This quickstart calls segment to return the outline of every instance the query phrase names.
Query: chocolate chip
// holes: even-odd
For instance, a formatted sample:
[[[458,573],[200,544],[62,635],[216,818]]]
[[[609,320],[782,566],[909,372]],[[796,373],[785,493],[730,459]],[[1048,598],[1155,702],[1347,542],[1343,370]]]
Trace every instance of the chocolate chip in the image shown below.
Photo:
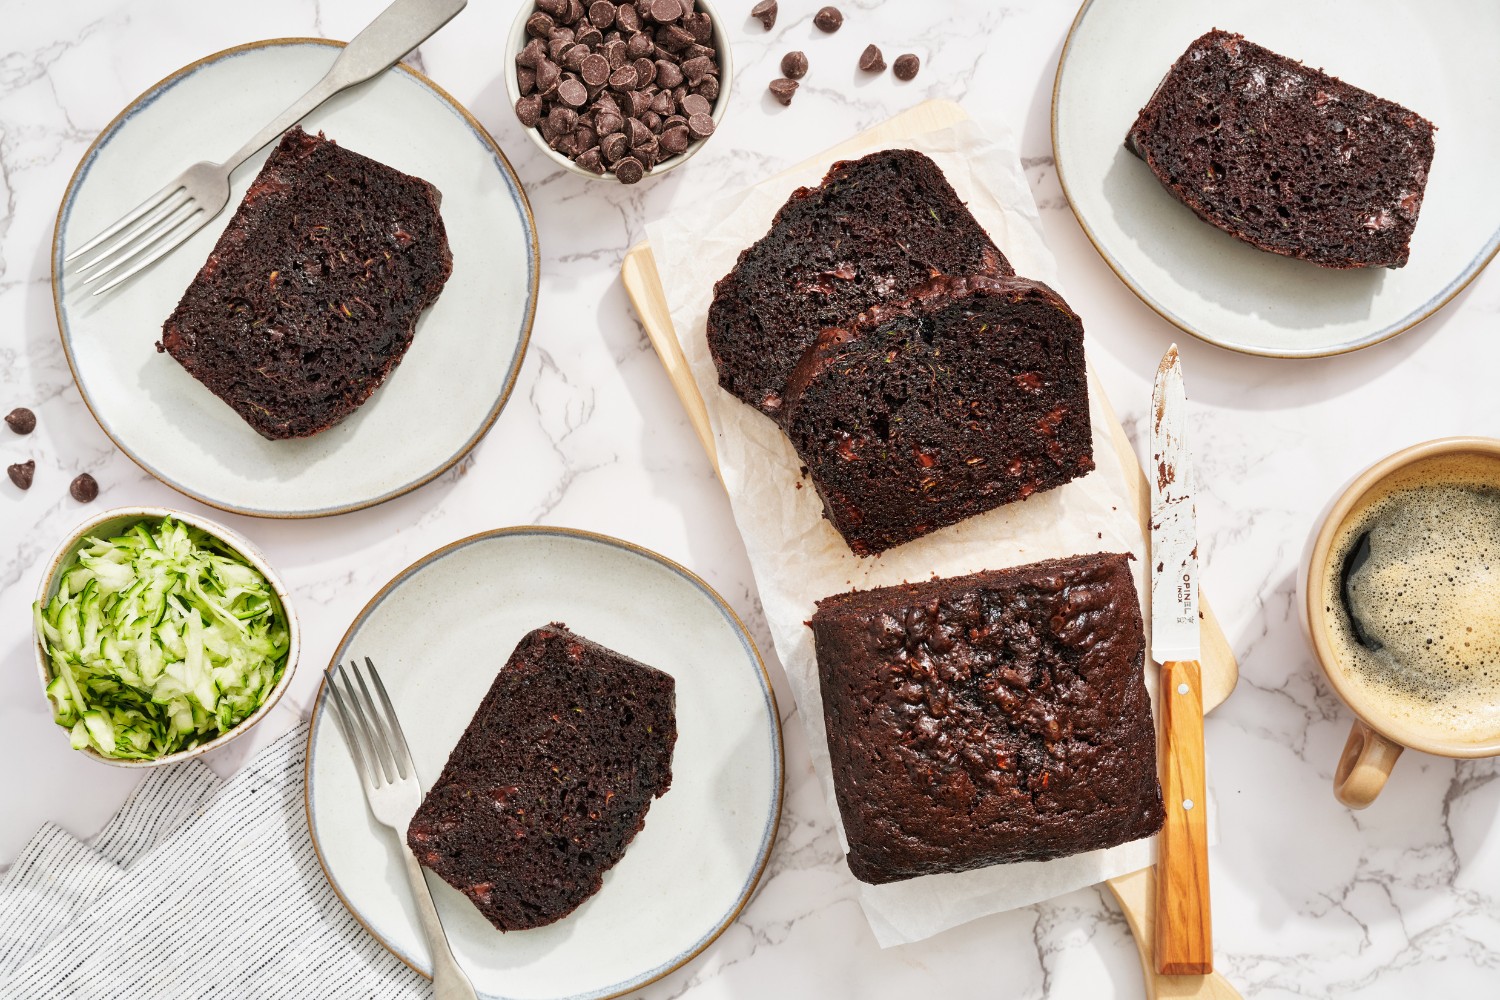
[[[598,110],[595,116],[594,127],[601,136],[606,136],[622,130],[624,123],[622,116],[613,111]]]
[[[560,61],[563,68],[576,73],[581,69],[582,62],[592,52],[588,46],[580,44],[571,44],[563,53]]]
[[[794,95],[800,85],[794,80],[783,78],[779,78],[771,81],[768,88],[773,98],[784,106],[789,106]]]
[[[668,24],[679,20],[683,14],[682,7],[678,0],[653,0],[650,6],[651,18],[660,24]]]
[[[690,142],[690,135],[687,127],[681,125],[664,129],[659,139],[660,148],[668,155],[677,155],[685,152]]]
[[[584,17],[585,12],[581,0],[567,0],[565,13],[561,15],[560,20],[567,24],[575,24]]]
[[[575,110],[562,106],[554,106],[548,114],[547,120],[551,123],[555,131],[559,135],[572,132],[577,124],[579,116]]]
[[[559,18],[565,15],[568,5],[566,0],[538,0],[535,4],[536,9],[541,11],[555,18]]]
[[[641,24],[638,12],[635,7],[627,3],[617,6],[615,22],[618,28],[627,35],[633,35],[641,30]]]
[[[614,169],[615,176],[623,184],[634,184],[639,182],[644,175],[645,170],[641,162],[633,157],[626,157],[615,164]]]
[[[859,58],[859,68],[865,72],[876,73],[882,72],[886,67],[882,52],[875,44],[869,44]]]
[[[525,96],[534,92],[536,88],[536,77],[535,70],[529,67],[519,66],[516,70],[518,86],[521,95]]]
[[[33,411],[25,407],[16,407],[4,418],[6,423],[15,434],[22,435],[30,434],[34,429],[37,421]]]
[[[559,65],[549,59],[542,59],[536,68],[537,78],[537,87],[543,96],[551,96],[561,81],[561,69]]]
[[[693,138],[700,139],[705,139],[714,132],[715,125],[711,117],[706,114],[692,114],[688,120],[688,129]]]
[[[578,166],[592,173],[601,175],[605,173],[605,168],[602,162],[599,147],[592,147],[583,152],[575,159]]]
[[[22,490],[28,490],[33,483],[35,468],[35,460],[27,460],[27,462],[12,464],[7,467],[7,472],[10,479],[15,486]]]
[[[606,57],[597,53],[592,53],[583,60],[580,69],[581,76],[584,83],[592,87],[602,86],[607,82],[611,73],[611,67]]]
[[[695,88],[695,93],[700,96],[711,102],[717,99],[720,91],[720,84],[717,76],[706,76]]]
[[[776,0],[761,0],[751,9],[751,16],[760,20],[764,29],[768,31],[774,26],[778,12],[778,5]]]
[[[832,6],[825,6],[818,11],[814,17],[813,22],[816,27],[827,33],[836,32],[841,26],[843,22],[843,15],[838,9]]]
[[[600,147],[601,153],[604,159],[612,164],[624,157],[628,151],[629,145],[625,135],[621,131],[606,136],[601,140]]]
[[[669,91],[661,91],[653,95],[650,106],[651,112],[659,116],[666,116],[673,112],[675,103]]]
[[[893,72],[897,79],[904,81],[909,81],[917,75],[920,67],[920,60],[915,54],[907,53],[897,57],[893,66]]]
[[[633,65],[627,64],[614,71],[608,81],[610,87],[619,91],[632,91],[638,84],[636,69]]]
[[[600,29],[608,28],[615,22],[616,14],[615,4],[605,0],[596,0],[588,7],[588,19],[596,27]]]
[[[685,29],[676,25],[669,25],[660,35],[661,44],[670,51],[676,51],[680,52],[695,44],[693,35]]]
[[[87,473],[83,473],[72,480],[69,489],[71,496],[80,503],[88,503],[97,498],[99,491],[98,483],[93,476]]]
[[[533,37],[516,57],[517,65],[534,69],[546,55],[546,47],[543,41]]]
[[[712,107],[709,101],[701,95],[695,94],[689,94],[682,99],[680,103],[683,112],[688,115],[705,114],[710,113]]]
[[[629,117],[638,117],[650,108],[651,95],[639,90],[634,90],[625,95],[628,100],[628,111]]]
[[[685,60],[681,67],[683,73],[689,83],[695,85],[699,83],[712,72],[716,71],[716,67],[711,59],[703,56]]]
[[[639,58],[633,63],[638,79],[638,86],[643,88],[648,87],[655,82],[656,69],[654,61],[644,58]]]
[[[632,156],[641,161],[644,167],[648,170],[661,160],[658,143],[655,135],[651,135],[648,141],[632,148]]]
[[[792,51],[784,55],[781,61],[781,72],[788,78],[800,80],[806,74],[808,67],[808,61],[806,55],[801,51]]]
[[[587,45],[590,49],[596,48],[603,43],[604,38],[603,34],[598,29],[591,26],[586,26],[578,34],[576,40],[579,44]]]
[[[570,79],[562,82],[558,89],[558,96],[563,102],[575,108],[582,107],[588,96],[587,89],[583,83],[575,79]]]
[[[519,120],[525,127],[530,128],[536,127],[542,119],[543,102],[540,95],[534,94],[518,100],[516,104],[516,112]]]
[[[696,42],[707,43],[712,36],[712,21],[708,14],[700,12],[686,14],[683,19],[683,25]]]
[[[627,51],[627,44],[622,40],[616,40],[605,42],[600,51],[609,62],[612,71],[619,68],[630,61]]]
[[[552,17],[545,13],[538,11],[530,16],[526,23],[527,33],[538,39],[544,39],[549,38],[552,31],[556,25]]]
[[[665,59],[660,59],[655,62],[656,74],[656,83],[667,90],[674,88],[681,84],[684,78],[679,66]]]

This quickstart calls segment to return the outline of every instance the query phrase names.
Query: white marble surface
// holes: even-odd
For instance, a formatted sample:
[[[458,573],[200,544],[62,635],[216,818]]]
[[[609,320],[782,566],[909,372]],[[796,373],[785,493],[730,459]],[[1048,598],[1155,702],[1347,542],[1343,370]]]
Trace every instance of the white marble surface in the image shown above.
[[[781,21],[770,35],[738,16],[751,0],[724,0],[736,39],[737,92],[721,132],[689,167],[631,189],[584,181],[552,168],[525,140],[502,95],[500,46],[517,0],[475,0],[457,22],[420,49],[419,64],[491,128],[529,190],[540,233],[544,276],[532,347],[510,406],[469,459],[427,487],[373,510],[308,523],[225,518],[257,542],[293,585],[305,628],[305,655],[287,710],[304,707],[340,634],[365,601],[398,570],[436,546],[495,525],[544,522],[609,532],[660,551],[702,574],[744,615],[763,650],[770,648],[728,506],[619,285],[618,263],[647,220],[727,186],[750,182],[927,97],[946,97],[1012,122],[1069,297],[1091,331],[1093,357],[1115,406],[1139,444],[1152,372],[1173,331],[1120,285],[1090,247],[1062,199],[1049,151],[1048,103],[1055,60],[1074,9],[1061,0],[842,4],[847,23],[831,38],[810,27],[814,0],[783,0]],[[1294,363],[1242,357],[1191,341],[1182,345],[1201,471],[1206,586],[1243,664],[1240,688],[1206,726],[1221,823],[1212,862],[1219,969],[1246,994],[1260,997],[1494,995],[1500,984],[1500,787],[1492,761],[1460,763],[1408,753],[1378,804],[1356,815],[1334,802],[1329,779],[1350,718],[1314,666],[1293,613],[1294,563],[1317,510],[1349,474],[1399,446],[1450,433],[1500,434],[1488,373],[1500,365],[1500,276],[1487,274],[1421,328],[1354,356]],[[72,753],[52,724],[34,678],[27,613],[44,559],[84,510],[66,495],[66,482],[84,469],[101,481],[100,504],[155,503],[200,509],[142,473],[111,446],[78,398],[57,338],[46,266],[54,214],[72,169],[95,134],[135,95],[178,66],[243,40],[288,35],[351,36],[373,12],[375,2],[278,0],[234,5],[167,0],[2,0],[0,21],[0,412],[21,404],[38,410],[39,430],[25,439],[0,429],[0,464],[36,458],[36,484],[28,494],[0,481],[0,803],[0,864],[46,819],[90,835],[136,780]],[[789,780],[782,835],[762,888],[736,924],[697,961],[641,994],[651,997],[1141,996],[1138,966],[1126,926],[1105,890],[1090,890],[977,922],[918,945],[879,951],[862,919],[796,725],[787,727]],[[911,84],[859,77],[854,59],[868,41],[923,57],[923,73]],[[773,104],[763,91],[783,51],[804,48],[814,66],[790,109]],[[229,772],[250,748],[236,745],[211,762]]]

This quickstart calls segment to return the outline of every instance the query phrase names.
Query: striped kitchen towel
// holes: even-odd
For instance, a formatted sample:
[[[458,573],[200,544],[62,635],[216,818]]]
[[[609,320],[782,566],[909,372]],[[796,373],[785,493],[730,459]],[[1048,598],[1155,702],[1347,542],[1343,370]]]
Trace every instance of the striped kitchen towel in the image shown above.
[[[0,882],[0,998],[7,1000],[167,1000],[209,998],[256,1000],[371,998],[398,1000],[430,996],[430,985],[386,951],[355,922],[333,892],[314,855],[303,808],[305,724],[275,741],[226,782],[196,761],[152,771],[90,849],[52,824],[42,827]]]

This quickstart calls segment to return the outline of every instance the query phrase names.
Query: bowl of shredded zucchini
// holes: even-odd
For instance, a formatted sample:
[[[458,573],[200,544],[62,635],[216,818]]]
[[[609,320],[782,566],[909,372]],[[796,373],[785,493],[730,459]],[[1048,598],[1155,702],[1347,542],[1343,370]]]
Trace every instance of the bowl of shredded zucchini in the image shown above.
[[[39,672],[57,724],[66,730],[73,747],[115,766],[144,767],[180,761],[221,746],[252,727],[275,704],[290,682],[299,652],[299,632],[284,586],[254,547],[238,534],[206,518],[163,508],[131,507],[105,511],[82,524],[58,550],[39,589],[33,617]]]

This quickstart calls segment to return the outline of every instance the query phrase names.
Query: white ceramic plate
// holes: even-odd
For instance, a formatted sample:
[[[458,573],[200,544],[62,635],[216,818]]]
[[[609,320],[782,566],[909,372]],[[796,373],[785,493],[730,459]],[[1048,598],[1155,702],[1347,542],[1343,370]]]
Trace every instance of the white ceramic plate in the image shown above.
[[[313,438],[267,441],[156,346],[165,320],[202,264],[268,154],[260,153],[234,173],[231,207],[165,259],[114,291],[93,298],[63,257],[195,160],[225,157],[320,78],[336,58],[339,43],[287,38],[226,50],[176,72],[131,104],[95,141],[76,171],[61,205],[53,247],[53,288],[61,337],[81,395],[110,439],[148,472],[189,496],[221,509],[258,516],[303,517],[339,513],[372,505],[419,487],[456,462],[483,436],[504,405],[522,361],[534,314],[538,277],[537,241],[529,204],[509,164],[483,128],[447,94],[404,65],[333,99],[304,120],[303,127],[437,186],[455,267],[437,302],[420,320],[412,347],[384,385],[348,419]]]
[[[1167,320],[1203,340],[1248,353],[1291,358],[1343,353],[1392,337],[1433,314],[1477,274],[1500,248],[1500,186],[1493,183],[1500,150],[1500,64],[1493,52],[1500,30],[1500,5],[1490,0],[1342,0],[1086,0],[1060,57],[1053,101],[1053,144],[1059,176],[1076,216],[1101,255],[1131,289]],[[1218,26],[1415,110],[1438,125],[1434,160],[1407,267],[1335,271],[1255,249],[1203,222],[1164,189],[1144,163],[1123,147],[1125,133],[1162,78],[1192,40]]]
[[[335,663],[369,655],[380,670],[405,730],[424,789],[435,779],[493,679],[524,633],[553,621],[675,676],[678,732],[671,790],[651,804],[644,828],[605,879],[603,889],[564,920],[536,930],[500,934],[468,900],[433,874],[427,877],[456,956],[483,998],[532,999],[614,997],[663,976],[695,956],[734,919],[753,890],[772,848],[783,795],[783,757],[776,703],[756,649],[732,610],[700,578],[659,556],[611,538],[563,529],[537,527],[502,529],[465,539],[423,558],[380,592],[356,619],[334,656]],[[410,903],[394,837],[370,819],[342,733],[328,718],[321,689],[314,712],[307,759],[307,809],[314,844],[331,883],[357,918],[400,959],[427,975],[431,963]]]

